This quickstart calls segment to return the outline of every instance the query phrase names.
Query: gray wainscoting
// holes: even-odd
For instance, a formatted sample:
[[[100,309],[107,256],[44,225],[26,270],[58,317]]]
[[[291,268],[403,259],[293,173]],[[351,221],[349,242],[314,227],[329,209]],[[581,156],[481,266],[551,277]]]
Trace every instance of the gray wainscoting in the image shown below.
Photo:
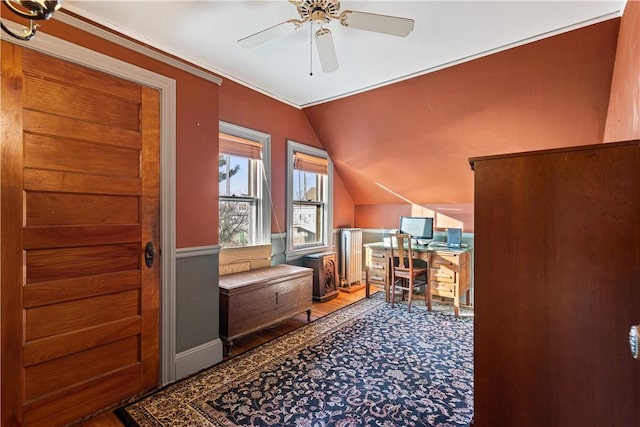
[[[219,337],[219,297],[218,284],[219,246],[209,246],[205,247],[177,249],[176,256],[176,380],[189,374],[220,362],[222,358],[222,343]]]
[[[286,262],[286,233],[271,234],[272,254],[272,258],[271,265],[277,265],[282,264]]]

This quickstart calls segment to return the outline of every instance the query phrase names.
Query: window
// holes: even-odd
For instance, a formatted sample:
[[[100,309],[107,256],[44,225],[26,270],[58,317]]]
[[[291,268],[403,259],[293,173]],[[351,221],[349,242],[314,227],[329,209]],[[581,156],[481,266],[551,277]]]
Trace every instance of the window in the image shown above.
[[[266,134],[223,122],[220,122],[219,147],[219,241],[222,248],[249,246],[271,243],[271,203],[269,190],[270,186],[270,136]]]
[[[327,153],[323,150],[297,143],[292,141],[288,141],[288,163],[287,204],[288,208],[287,215],[288,231],[287,235],[288,259],[293,258],[306,253],[317,252],[319,248],[330,246],[330,235],[332,224],[332,165]]]

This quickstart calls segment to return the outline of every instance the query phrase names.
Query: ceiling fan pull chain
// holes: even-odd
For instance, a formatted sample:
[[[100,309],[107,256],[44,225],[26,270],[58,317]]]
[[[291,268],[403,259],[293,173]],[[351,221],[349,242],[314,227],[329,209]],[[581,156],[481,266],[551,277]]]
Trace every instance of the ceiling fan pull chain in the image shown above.
[[[310,26],[310,71],[309,75],[312,76],[313,76],[313,68],[312,70],[313,63],[312,59],[313,55],[313,24],[311,21]]]

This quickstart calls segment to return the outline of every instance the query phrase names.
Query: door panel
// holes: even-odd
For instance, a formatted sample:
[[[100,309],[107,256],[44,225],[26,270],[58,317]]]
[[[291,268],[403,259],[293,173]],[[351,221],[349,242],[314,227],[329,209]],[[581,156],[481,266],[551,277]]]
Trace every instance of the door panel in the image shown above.
[[[64,170],[92,174],[113,175],[139,177],[139,154],[138,150],[104,146],[91,143],[57,138],[53,138],[40,135],[25,135],[24,155],[25,161],[25,167],[44,169],[51,169]]]
[[[90,140],[96,143],[106,144],[118,147],[127,147],[135,149],[140,149],[141,145],[141,136],[138,131],[111,127],[107,125],[103,125],[99,123],[78,121],[72,118],[64,117],[39,111],[23,110],[24,130],[28,132],[46,134],[56,134],[67,139]]]
[[[137,271],[112,272],[105,274],[58,280],[59,281],[47,281],[26,285],[23,289],[23,303],[25,308],[39,306],[49,303],[59,302],[68,300],[73,296],[81,298],[139,288],[139,275]]]
[[[30,192],[25,195],[26,211],[26,226],[58,225],[109,224],[137,224],[141,221],[137,197],[112,196],[112,195],[55,194],[35,192]]]
[[[120,340],[72,354],[67,357],[55,358],[46,362],[25,366],[25,389],[26,401],[56,391],[65,387],[69,384],[81,383],[86,378],[97,377],[105,372],[110,372],[124,366],[135,366],[138,362],[138,340],[136,336],[131,336]]]
[[[2,340],[2,425],[53,425],[66,423],[158,385],[159,375],[159,261],[148,269],[144,263],[144,246],[150,241],[159,249],[159,93],[155,90],[26,49],[2,41],[2,233],[2,292],[1,296]]]

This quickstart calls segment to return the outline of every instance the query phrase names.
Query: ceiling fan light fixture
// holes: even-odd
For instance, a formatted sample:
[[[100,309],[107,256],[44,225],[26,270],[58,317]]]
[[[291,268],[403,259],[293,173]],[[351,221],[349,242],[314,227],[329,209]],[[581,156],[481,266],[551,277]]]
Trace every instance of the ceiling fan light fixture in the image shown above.
[[[11,12],[20,17],[29,20],[29,27],[23,27],[23,35],[19,35],[0,22],[1,29],[13,37],[22,40],[30,40],[36,33],[38,26],[34,21],[39,20],[48,20],[53,16],[54,12],[60,9],[62,0],[1,0]]]
[[[330,20],[326,13],[321,9],[316,9],[311,13],[310,18],[311,22],[316,25],[320,26],[326,23],[330,23]]]
[[[40,20],[46,20],[52,17],[54,12],[61,8],[61,0],[2,0],[9,9],[15,14],[25,19]]]

